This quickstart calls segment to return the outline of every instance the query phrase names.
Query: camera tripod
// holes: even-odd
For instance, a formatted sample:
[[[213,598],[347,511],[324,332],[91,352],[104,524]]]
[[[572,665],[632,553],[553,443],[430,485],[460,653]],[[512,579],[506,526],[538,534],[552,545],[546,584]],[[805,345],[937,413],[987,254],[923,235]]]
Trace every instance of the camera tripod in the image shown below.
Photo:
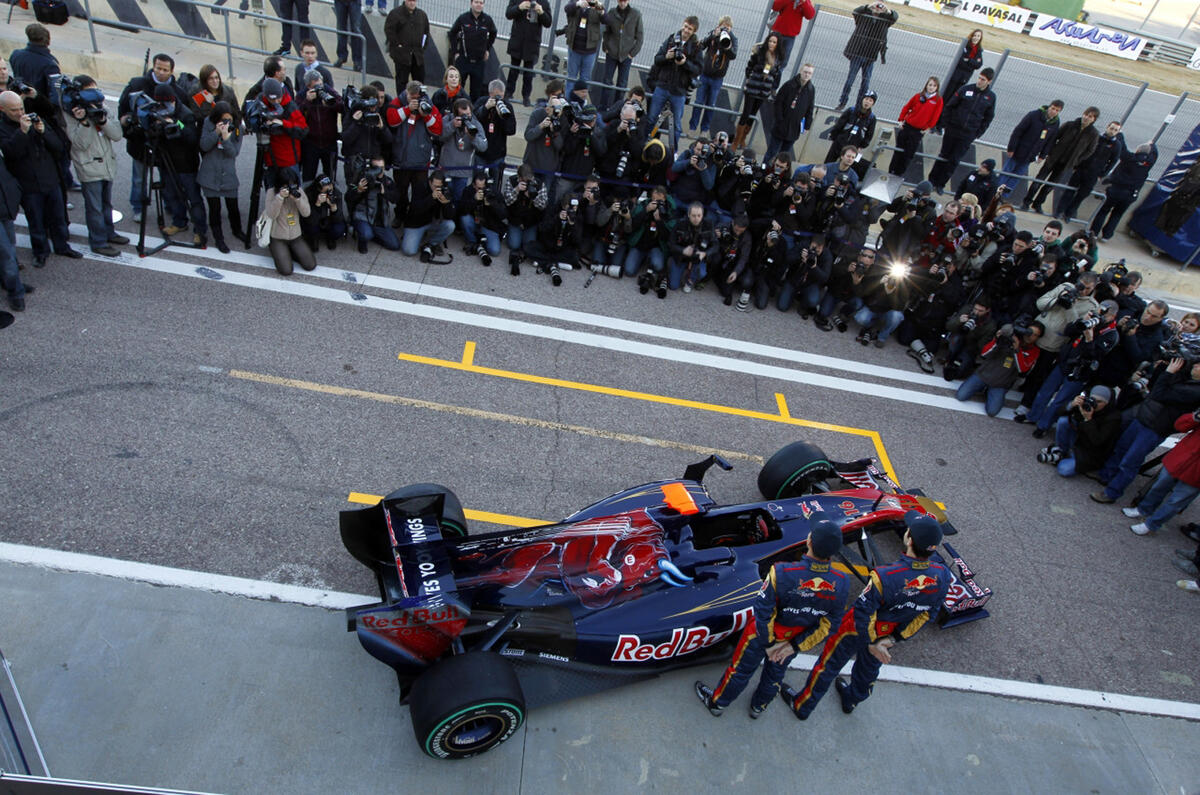
[[[254,242],[254,231],[257,225],[264,175],[265,153],[270,145],[270,135],[260,131],[256,135],[256,153],[252,179],[252,190],[250,200],[249,212],[245,229],[244,243],[247,250],[253,247]]]
[[[174,166],[169,158],[163,156],[154,135],[146,136],[142,185],[142,195],[145,201],[153,197],[159,228],[163,229],[165,220],[164,201],[162,193],[165,180],[169,180],[176,193],[185,203],[189,201],[187,194],[183,189]],[[200,248],[201,246],[192,242],[176,241],[165,235],[161,244],[147,251],[145,243],[146,222],[149,208],[143,212],[139,228],[137,251],[140,257],[154,254],[172,245],[188,248]],[[158,169],[158,180],[153,179],[154,169]]]

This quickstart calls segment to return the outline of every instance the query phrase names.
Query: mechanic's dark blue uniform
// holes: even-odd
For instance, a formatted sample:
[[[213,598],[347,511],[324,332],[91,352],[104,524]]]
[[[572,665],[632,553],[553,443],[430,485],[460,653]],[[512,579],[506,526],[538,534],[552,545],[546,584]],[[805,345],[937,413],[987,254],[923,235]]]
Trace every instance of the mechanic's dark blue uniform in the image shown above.
[[[844,612],[849,590],[848,575],[831,568],[831,564],[805,555],[800,561],[775,563],[769,571],[754,605],[755,621],[747,626],[738,642],[731,662],[712,694],[713,706],[725,707],[738,697],[761,662],[765,662],[759,684],[752,698],[751,708],[763,710],[777,694],[788,665],[795,653],[811,649],[827,637]],[[790,641],[793,651],[783,662],[775,662],[766,657],[766,648],[780,641]]]
[[[889,635],[897,641],[910,638],[931,619],[936,617],[945,599],[952,578],[948,568],[938,562],[901,555],[899,561],[872,570],[869,583],[844,617],[836,632],[829,637],[802,690],[791,703],[798,717],[805,718],[811,713],[850,657],[855,657],[850,686],[844,697],[844,704],[849,707],[868,698],[882,665],[868,650],[867,646]]]

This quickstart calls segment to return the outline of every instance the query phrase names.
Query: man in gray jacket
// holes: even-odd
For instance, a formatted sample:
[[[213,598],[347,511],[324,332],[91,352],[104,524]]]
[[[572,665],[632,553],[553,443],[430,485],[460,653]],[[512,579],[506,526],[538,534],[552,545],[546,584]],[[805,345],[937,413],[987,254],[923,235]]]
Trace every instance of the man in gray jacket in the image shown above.
[[[91,252],[106,256],[119,256],[113,244],[123,245],[129,243],[129,239],[117,233],[112,221],[112,185],[117,171],[113,143],[122,140],[123,134],[118,120],[108,115],[104,106],[104,96],[90,76],[82,75],[74,80],[72,86],[64,87],[63,96],[66,134],[70,143],[70,156],[82,189]]]
[[[607,89],[596,104],[602,108],[616,101],[627,87],[633,57],[639,53],[643,44],[644,34],[641,12],[632,7],[630,0],[618,0],[616,7],[606,11],[603,17],[603,49],[605,57],[601,81],[610,87],[614,85],[613,80],[615,73],[617,90]]]
[[[487,138],[482,126],[474,116],[470,100],[461,96],[455,100],[450,111],[444,115],[441,135],[442,147],[439,167],[449,175],[451,195],[456,203],[460,200],[466,184],[470,181],[477,156],[485,152],[488,147]]]

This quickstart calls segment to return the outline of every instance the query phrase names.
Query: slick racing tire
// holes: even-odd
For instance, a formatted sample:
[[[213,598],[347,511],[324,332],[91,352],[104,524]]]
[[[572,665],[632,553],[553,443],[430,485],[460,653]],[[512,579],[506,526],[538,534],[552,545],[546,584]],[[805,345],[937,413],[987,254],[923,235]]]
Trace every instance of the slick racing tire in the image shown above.
[[[782,448],[769,458],[760,471],[757,482],[760,493],[767,499],[791,498],[829,490],[823,479],[833,476],[835,472],[825,453],[819,448],[807,442],[797,441]]]
[[[447,658],[435,663],[416,680],[412,687],[409,704],[411,718],[416,739],[425,753],[438,759],[460,759],[480,754],[505,741],[522,725],[525,717],[525,702],[521,686],[510,663],[498,654],[491,652],[474,652]]]
[[[440,524],[443,537],[451,539],[458,538],[464,538],[469,535],[468,526],[461,503],[455,493],[444,486],[434,483],[420,483],[403,487],[387,495],[387,499],[396,498],[405,498],[435,495],[439,494],[444,495],[444,504],[443,513]]]

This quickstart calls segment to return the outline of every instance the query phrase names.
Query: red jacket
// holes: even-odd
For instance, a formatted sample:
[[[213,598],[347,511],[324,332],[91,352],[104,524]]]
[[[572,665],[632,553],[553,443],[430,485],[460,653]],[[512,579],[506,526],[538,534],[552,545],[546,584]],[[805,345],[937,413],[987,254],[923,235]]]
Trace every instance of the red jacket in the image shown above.
[[[1175,430],[1188,432],[1165,456],[1163,463],[1170,475],[1189,486],[1200,487],[1200,435],[1196,429],[1200,426],[1193,413],[1181,415],[1174,423]]]
[[[781,36],[794,37],[800,32],[804,21],[813,19],[815,15],[815,8],[811,0],[774,0],[771,11],[778,12],[778,16],[771,28],[772,31],[778,32]]]
[[[295,103],[286,95],[280,99],[283,109],[282,126],[286,133],[270,135],[270,148],[264,161],[265,166],[289,167],[298,165],[300,153],[300,139],[306,135],[308,128],[307,122]]]
[[[924,131],[934,127],[939,120],[943,107],[943,100],[939,95],[935,95],[924,102],[921,102],[923,91],[913,96],[902,109],[898,119],[919,130]]]

